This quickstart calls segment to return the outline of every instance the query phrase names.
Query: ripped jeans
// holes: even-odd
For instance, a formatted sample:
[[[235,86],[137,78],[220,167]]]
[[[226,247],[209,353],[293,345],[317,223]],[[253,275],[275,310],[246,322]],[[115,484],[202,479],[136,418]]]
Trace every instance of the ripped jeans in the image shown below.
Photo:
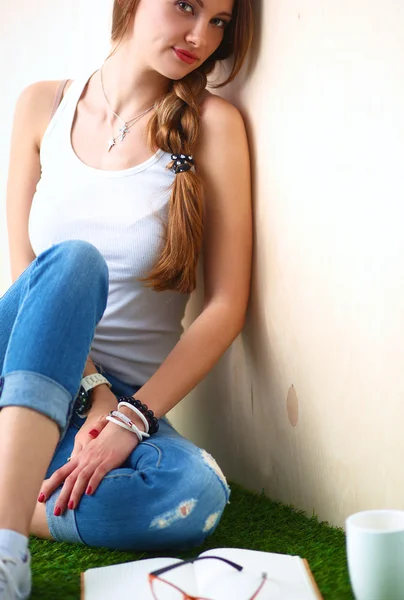
[[[51,418],[59,425],[61,437],[48,470],[46,477],[65,464],[72,451],[76,434],[85,421],[74,412],[73,408],[96,327],[105,309],[108,292],[108,268],[100,253],[89,243],[75,240],[56,244],[38,256],[0,299],[0,409],[7,406],[20,406],[34,409]],[[83,495],[78,508],[57,518],[53,513],[61,488],[55,491],[46,503],[47,520],[51,535],[55,540],[73,542],[122,550],[144,550],[187,549],[200,544],[214,531],[229,499],[230,491],[223,473],[212,457],[176,432],[167,419],[162,418],[159,432],[137,446],[122,466],[108,473],[92,496]],[[140,386],[127,384],[102,371],[110,382],[115,396],[134,395]]]

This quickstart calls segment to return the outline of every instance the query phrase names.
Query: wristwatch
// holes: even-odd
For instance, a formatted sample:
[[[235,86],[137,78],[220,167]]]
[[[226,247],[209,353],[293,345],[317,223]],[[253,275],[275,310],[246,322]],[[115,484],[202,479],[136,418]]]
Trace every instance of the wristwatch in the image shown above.
[[[92,404],[92,396],[91,391],[97,386],[102,384],[106,384],[110,388],[112,387],[110,383],[104,376],[99,373],[95,373],[82,378],[81,381],[80,389],[76,398],[75,407],[75,412],[80,416],[85,416],[91,408]]]

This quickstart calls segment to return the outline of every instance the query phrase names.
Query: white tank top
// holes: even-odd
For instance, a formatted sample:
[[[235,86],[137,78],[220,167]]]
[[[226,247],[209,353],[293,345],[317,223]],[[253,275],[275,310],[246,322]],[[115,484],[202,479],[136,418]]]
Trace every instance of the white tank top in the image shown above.
[[[132,168],[116,171],[99,170],[86,165],[76,156],[71,143],[71,130],[77,104],[89,79],[87,77],[73,82],[52,119],[44,135],[40,153],[41,175],[33,200],[29,220],[29,235],[33,251],[38,255],[53,245],[66,240],[78,239],[90,242],[101,252],[109,267],[109,295],[106,310],[96,330],[90,354],[91,358],[108,372],[129,384],[142,385],[151,377],[178,341],[183,331],[182,321],[189,296],[172,291],[154,292],[136,279],[146,274],[155,262],[161,249],[162,220],[166,219],[171,186],[175,174],[165,167],[171,160],[170,155],[160,150],[144,163]]]

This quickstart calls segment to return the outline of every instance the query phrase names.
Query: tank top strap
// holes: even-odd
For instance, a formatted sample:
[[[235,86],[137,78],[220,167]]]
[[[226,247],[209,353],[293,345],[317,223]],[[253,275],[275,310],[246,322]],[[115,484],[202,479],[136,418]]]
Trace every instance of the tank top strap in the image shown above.
[[[65,79],[59,85],[55,96],[54,101],[50,115],[51,120],[52,119],[61,101],[64,90],[69,80]]]
[[[64,138],[67,131],[70,132],[78,103],[89,80],[95,71],[90,72],[92,73],[74,79],[65,94],[63,98],[56,108],[43,137],[41,148],[44,148],[46,143],[55,130],[59,131]],[[70,139],[69,137],[65,139]]]
[[[68,106],[68,114],[72,113],[72,118],[76,111],[77,105],[89,80],[95,72],[93,70],[90,75],[86,75],[78,78],[72,81],[72,83],[66,93],[62,102],[66,99],[66,103]]]

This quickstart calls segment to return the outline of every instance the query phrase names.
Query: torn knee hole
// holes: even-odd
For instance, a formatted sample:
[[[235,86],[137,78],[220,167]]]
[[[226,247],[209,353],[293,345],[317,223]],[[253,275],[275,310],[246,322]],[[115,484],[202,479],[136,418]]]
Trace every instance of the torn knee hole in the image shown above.
[[[152,521],[150,525],[150,529],[163,529],[169,527],[174,523],[182,519],[186,518],[191,514],[195,507],[198,502],[194,499],[190,499],[180,503],[175,509],[166,512],[159,516],[155,517]]]
[[[207,451],[202,449],[201,452],[202,457],[204,461],[217,475],[222,481],[228,489],[228,486],[226,478],[224,474],[216,461]]]

